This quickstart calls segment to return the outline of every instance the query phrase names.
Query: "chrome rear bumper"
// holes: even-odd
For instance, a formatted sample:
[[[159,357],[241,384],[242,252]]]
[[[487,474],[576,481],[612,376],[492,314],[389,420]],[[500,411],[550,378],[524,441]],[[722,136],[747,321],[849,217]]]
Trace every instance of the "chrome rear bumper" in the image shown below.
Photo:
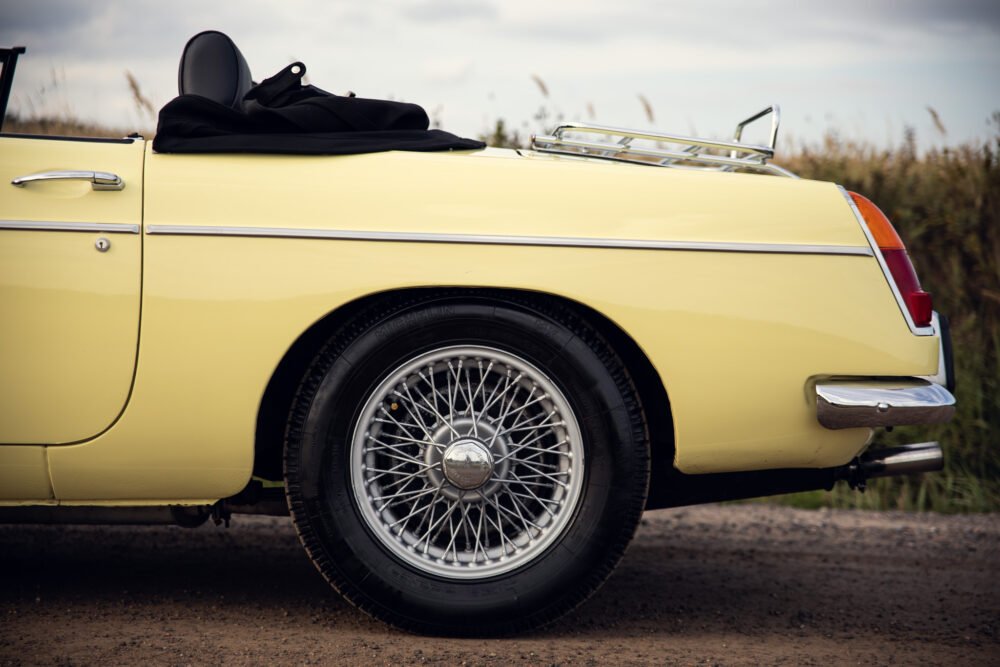
[[[944,423],[951,419],[955,410],[955,398],[944,386],[918,378],[897,378],[899,379],[833,380],[816,383],[817,420],[826,428],[834,429]]]

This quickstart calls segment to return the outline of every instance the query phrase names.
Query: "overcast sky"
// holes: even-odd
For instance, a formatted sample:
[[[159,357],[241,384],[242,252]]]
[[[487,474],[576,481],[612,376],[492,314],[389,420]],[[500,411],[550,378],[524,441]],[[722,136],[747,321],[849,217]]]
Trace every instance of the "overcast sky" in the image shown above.
[[[19,60],[11,110],[21,114],[73,112],[83,118],[126,128],[155,126],[134,106],[124,74],[129,69],[157,108],[176,94],[177,65],[182,47],[191,35],[209,28],[227,32],[242,49],[257,81],[295,60],[305,61],[311,82],[333,92],[354,91],[365,97],[391,97],[421,104],[446,129],[469,136],[482,133],[500,117],[526,132],[550,125],[554,117],[712,136],[728,136],[737,120],[775,101],[783,107],[782,139],[815,142],[827,131],[883,145],[900,141],[905,127],[914,127],[921,145],[952,144],[989,136],[988,116],[1000,109],[1000,0],[841,0],[837,2],[708,0],[673,2],[630,0],[371,0],[196,2],[185,0],[0,0],[0,46],[25,45],[29,52]],[[926,107],[935,108],[948,133],[936,130]],[[639,96],[647,97],[655,119],[650,123]],[[535,119],[543,106],[550,119]],[[545,83],[547,98],[533,76]]]

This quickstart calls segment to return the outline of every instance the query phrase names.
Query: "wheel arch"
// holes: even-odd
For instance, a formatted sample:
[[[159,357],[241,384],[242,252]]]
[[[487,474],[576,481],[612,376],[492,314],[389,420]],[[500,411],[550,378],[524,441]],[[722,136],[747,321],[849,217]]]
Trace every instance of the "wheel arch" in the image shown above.
[[[418,287],[385,291],[369,294],[342,305],[321,318],[300,335],[288,349],[271,376],[258,409],[255,437],[253,474],[264,479],[280,480],[282,476],[281,460],[285,426],[297,387],[311,360],[336,328],[376,302],[397,299],[426,299],[465,296],[483,299],[501,300],[514,297],[524,305],[559,305],[571,309],[604,336],[622,359],[632,378],[642,403],[650,440],[652,460],[648,507],[656,507],[658,491],[663,488],[673,467],[674,453],[674,433],[671,408],[665,386],[651,362],[634,339],[609,318],[590,306],[559,295],[515,289],[489,288],[432,288]]]

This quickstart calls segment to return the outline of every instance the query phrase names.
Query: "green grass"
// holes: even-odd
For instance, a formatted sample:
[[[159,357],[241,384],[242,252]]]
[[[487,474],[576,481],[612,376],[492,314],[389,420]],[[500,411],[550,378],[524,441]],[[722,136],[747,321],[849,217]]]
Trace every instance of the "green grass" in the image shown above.
[[[823,507],[848,509],[921,511],[930,511],[946,513],[995,512],[1000,508],[1000,499],[995,481],[991,482],[965,473],[957,473],[947,470],[943,472],[910,477],[901,477],[871,480],[867,489],[863,492],[851,489],[843,482],[829,492],[821,490],[757,499],[753,501],[785,505],[805,509],[817,509]],[[945,444],[946,457],[950,454]]]

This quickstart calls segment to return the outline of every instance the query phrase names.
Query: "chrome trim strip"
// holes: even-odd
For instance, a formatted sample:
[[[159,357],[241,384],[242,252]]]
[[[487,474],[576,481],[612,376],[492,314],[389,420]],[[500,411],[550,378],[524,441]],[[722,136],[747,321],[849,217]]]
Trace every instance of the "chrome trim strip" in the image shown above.
[[[945,359],[944,342],[944,338],[941,328],[939,314],[933,310],[932,315],[931,327],[936,331],[942,334],[939,339],[938,350],[938,369],[936,374],[919,377],[933,383],[943,386],[947,388],[949,381],[947,370],[947,364]]]
[[[53,231],[80,232],[97,232],[138,234],[140,230],[139,224],[115,223],[98,223],[82,222],[46,221],[0,220],[0,230]]]
[[[237,227],[155,224],[146,226],[146,233],[157,235],[261,237],[386,242],[440,243],[593,248],[623,249],[769,253],[782,254],[844,255],[870,256],[874,253],[867,247],[855,246],[673,241],[631,239],[464,234],[379,231],[336,230],[259,227]]]
[[[826,428],[833,429],[943,423],[950,420],[955,410],[955,398],[945,387],[919,378],[907,377],[894,379],[878,379],[834,380],[819,382],[815,386],[818,422]]]
[[[883,274],[893,294],[899,308],[909,328],[913,334],[920,336],[934,335],[936,331],[935,326],[920,327],[916,326],[893,278],[890,270],[868,226],[859,210],[847,191],[843,186],[837,185],[838,188],[853,212],[881,268]]]

